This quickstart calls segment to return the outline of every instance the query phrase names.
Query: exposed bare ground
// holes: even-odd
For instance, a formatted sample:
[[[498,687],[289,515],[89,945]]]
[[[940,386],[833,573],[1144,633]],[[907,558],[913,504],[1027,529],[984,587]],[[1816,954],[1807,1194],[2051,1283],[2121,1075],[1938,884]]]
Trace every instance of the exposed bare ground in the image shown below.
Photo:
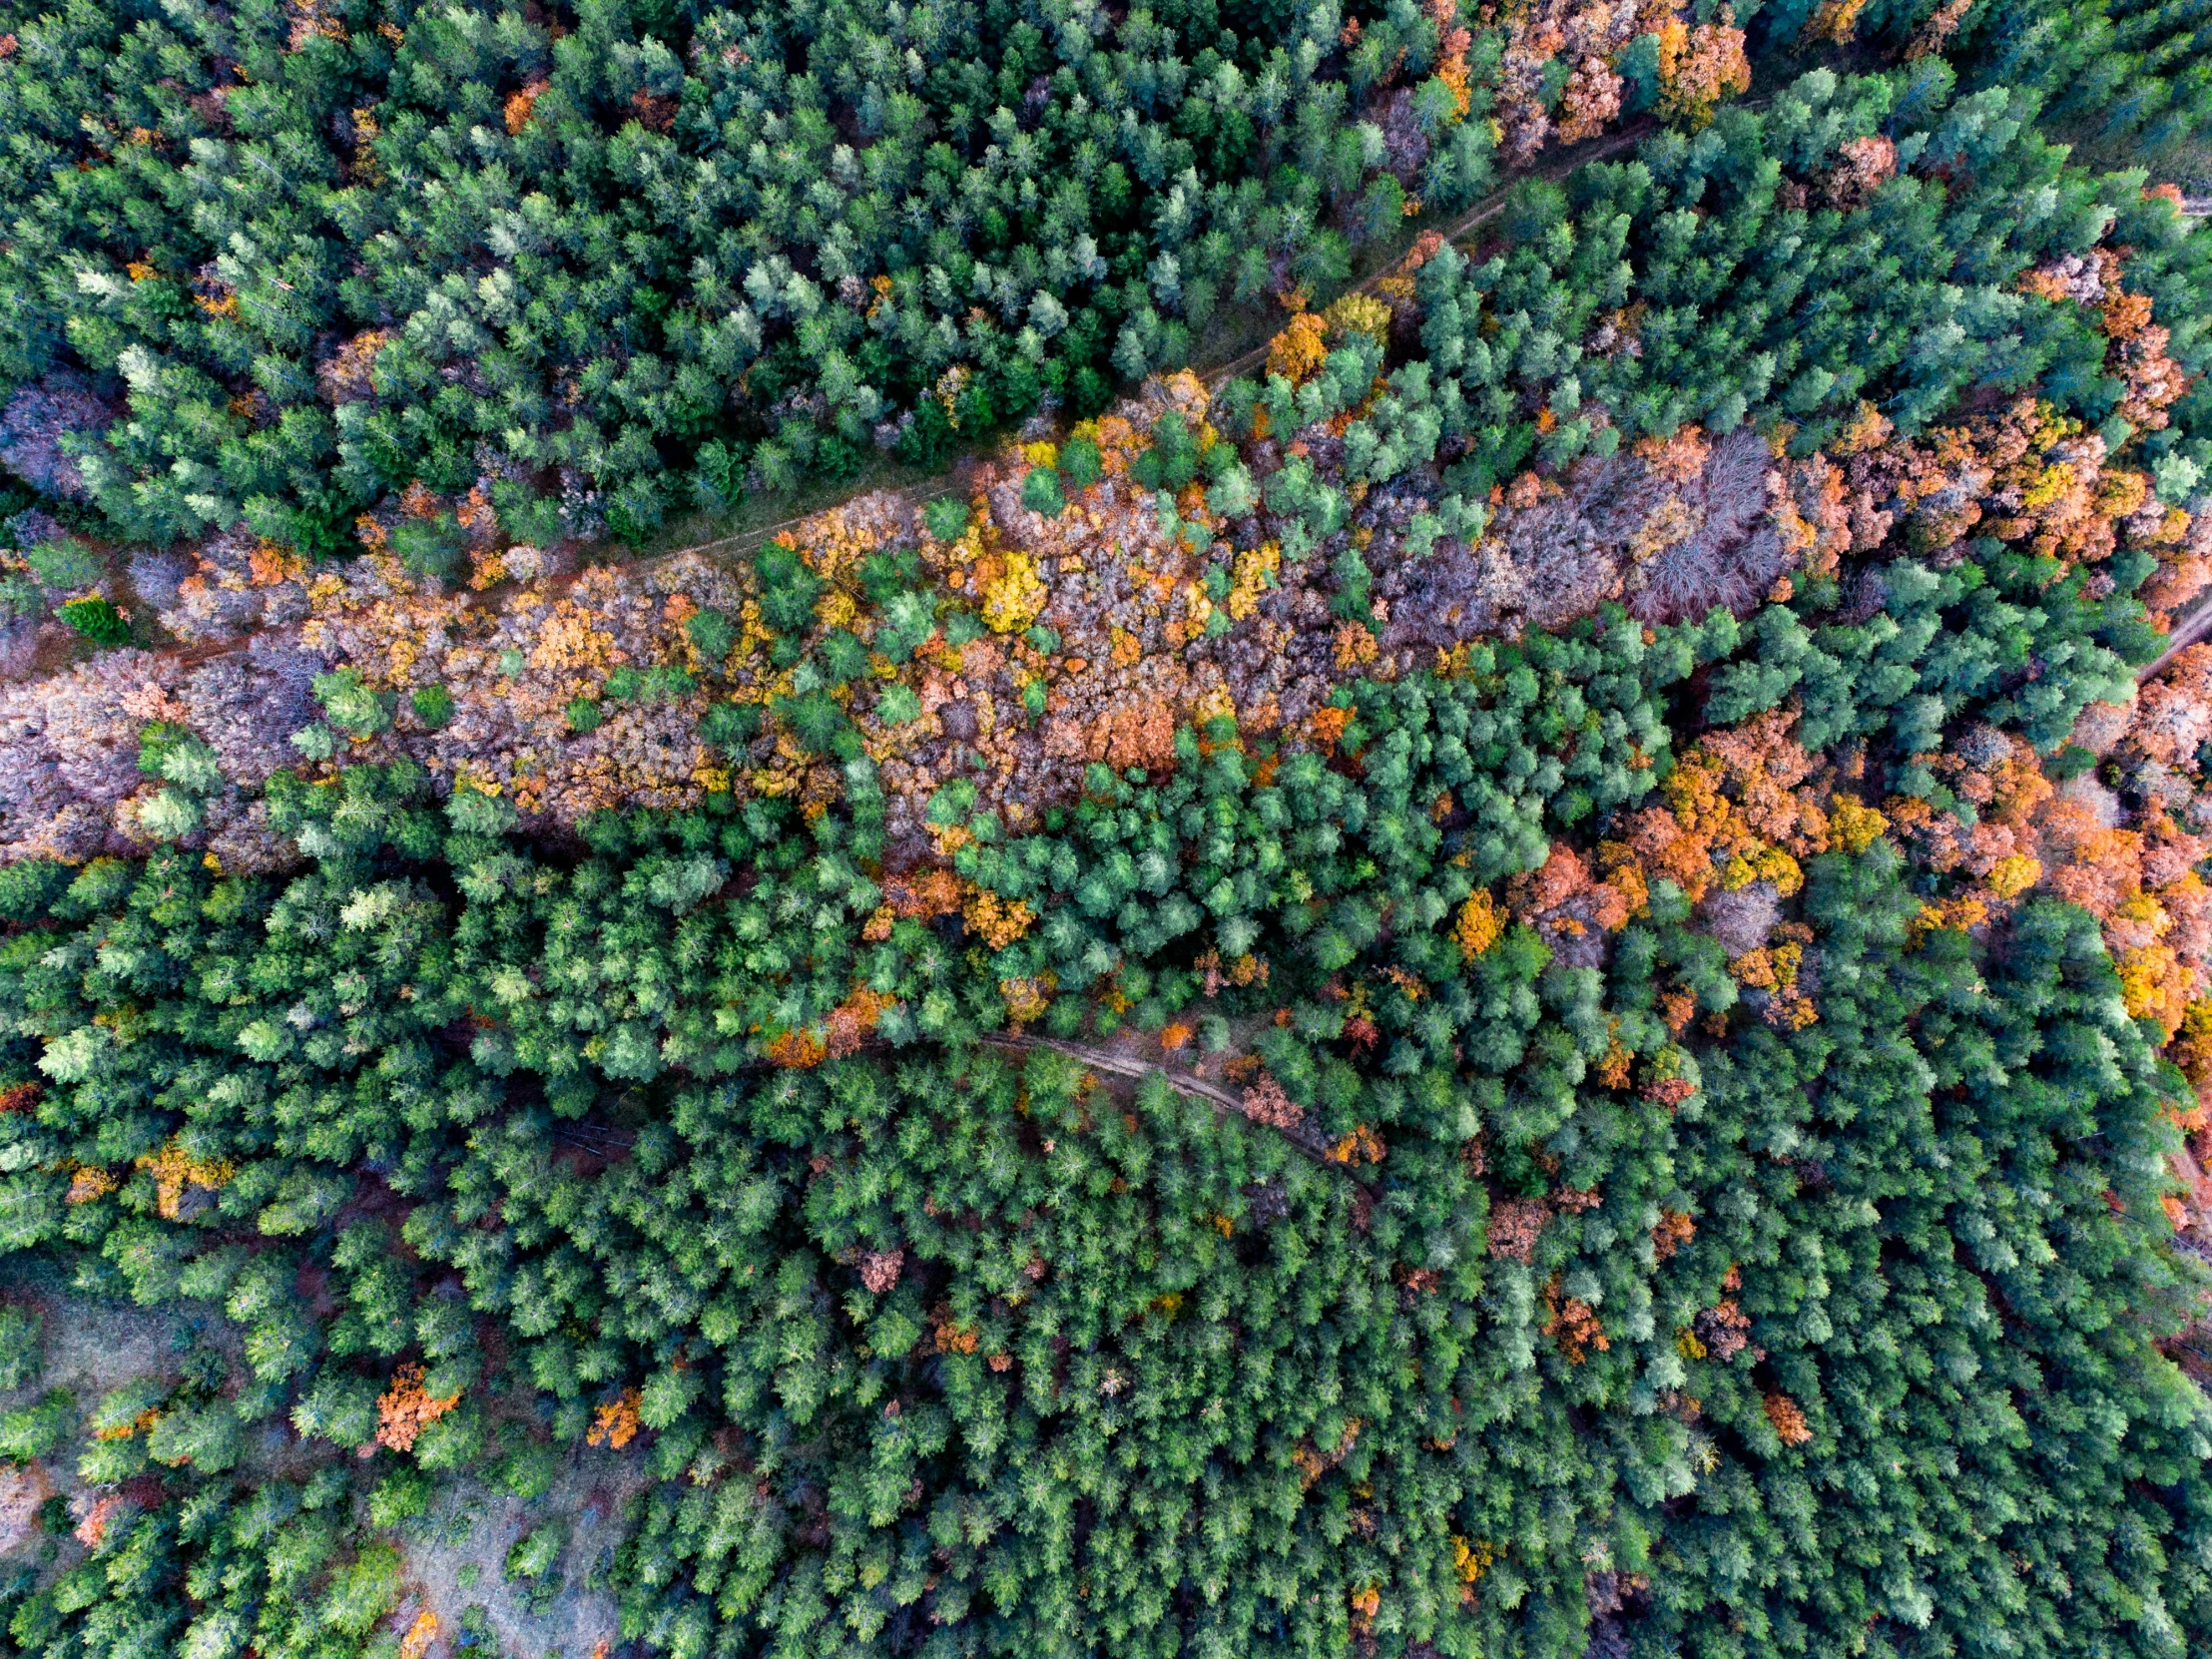
[[[408,1593],[392,1624],[403,1632],[425,1606],[438,1617],[440,1636],[431,1653],[451,1654],[466,1610],[477,1607],[498,1653],[520,1659],[589,1659],[601,1641],[617,1637],[617,1607],[611,1584],[612,1556],[623,1535],[623,1506],[647,1481],[643,1455],[579,1447],[566,1454],[551,1490],[527,1502],[472,1476],[445,1482],[429,1514],[405,1524],[400,1535]],[[190,1350],[213,1348],[236,1373],[243,1369],[241,1332],[217,1311],[192,1305],[151,1309],[73,1294],[53,1275],[30,1276],[14,1263],[15,1281],[0,1286],[8,1303],[37,1306],[45,1317],[42,1373],[23,1388],[0,1392],[0,1411],[24,1407],[57,1387],[73,1393],[80,1411],[90,1411],[110,1389],[148,1376],[175,1377]],[[74,1468],[80,1442],[74,1435],[57,1454],[21,1472],[0,1467],[0,1560],[36,1558],[50,1542],[35,1523],[39,1506],[51,1495],[74,1497],[85,1489]],[[252,1427],[236,1475],[245,1480],[302,1474],[332,1454],[300,1442],[280,1417]],[[566,1523],[568,1538],[541,1594],[504,1576],[507,1553],[516,1540],[551,1517]],[[64,1571],[82,1558],[82,1549],[65,1533],[46,1571]]]
[[[240,1334],[218,1314],[190,1308],[153,1310],[72,1294],[56,1276],[25,1269],[19,1260],[9,1264],[14,1281],[0,1285],[11,1305],[36,1307],[44,1317],[42,1369],[26,1385],[0,1392],[0,1412],[29,1406],[57,1388],[73,1396],[79,1413],[90,1412],[110,1389],[148,1376],[174,1377],[183,1356],[194,1347],[213,1347],[235,1364],[240,1351]],[[0,1486],[0,1559],[41,1549],[42,1535],[33,1523],[38,1504],[54,1493],[70,1498],[85,1489],[76,1472],[77,1438],[73,1435],[58,1452]],[[263,1432],[249,1432],[242,1468],[272,1471],[295,1442],[283,1428],[262,1424]],[[74,1562],[76,1546],[66,1539],[56,1568]]]
[[[2184,649],[2202,639],[2212,627],[2212,602],[2206,602],[2190,613],[2174,626],[2168,636],[2165,648],[2157,658],[2137,672],[2138,683],[2146,682],[2162,672]]]
[[[470,1608],[494,1645],[472,1647],[473,1659],[487,1659],[494,1653],[520,1659],[585,1659],[618,1639],[618,1611],[612,1578],[614,1553],[623,1536],[623,1508],[648,1481],[641,1449],[623,1453],[579,1447],[569,1453],[552,1489],[528,1502],[471,1477],[447,1482],[428,1514],[404,1526],[401,1546],[410,1593],[392,1621],[403,1632],[425,1607],[436,1616],[440,1635],[432,1654],[452,1653]],[[549,1520],[565,1525],[569,1536],[542,1593],[505,1577],[505,1561],[514,1542]]]

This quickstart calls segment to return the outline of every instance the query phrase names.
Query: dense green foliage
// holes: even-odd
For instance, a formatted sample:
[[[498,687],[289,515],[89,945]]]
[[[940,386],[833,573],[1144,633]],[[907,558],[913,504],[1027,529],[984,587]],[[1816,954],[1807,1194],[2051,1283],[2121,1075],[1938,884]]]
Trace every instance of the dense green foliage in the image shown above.
[[[857,723],[922,717],[891,667],[986,628],[898,553],[867,561],[868,637],[821,622],[826,583],[794,547],[761,548],[751,589],[789,695],[714,708],[701,740],[735,760],[775,721],[834,798],[712,795],[698,812],[602,814],[569,838],[525,832],[507,802],[406,763],[276,771],[262,803],[298,857],[273,874],[181,849],[226,782],[212,746],[168,721],[144,728],[146,856],[0,866],[0,1265],[231,1328],[93,1401],[42,1383],[59,1297],[0,1303],[0,1461],[76,1470],[0,1579],[0,1652],[51,1659],[396,1656],[407,1561],[440,1495],[483,1484],[535,1501],[585,1441],[640,1470],[613,1573],[622,1640],[680,1656],[1022,1655],[2184,1655],[2212,1634],[2212,1406],[2164,1346],[2203,1315],[2208,1280],[2166,1220],[2186,1082],[2130,1005],[2094,914],[2039,892],[1967,923],[1876,805],[1975,820],[1951,754],[2054,755],[2159,646],[2137,598],[2156,557],[1885,524],[1817,572],[1438,650],[1434,669],[1341,683],[1300,731],[1182,728],[1169,765],[1108,768],[1017,833],[960,778],[928,794],[937,858],[891,857],[889,806]],[[64,356],[130,385],[131,419],[79,460],[100,512],[148,539],[249,521],[305,548],[414,480],[455,496],[484,473],[512,535],[658,515],[855,462],[899,411],[910,460],[1056,396],[1082,410],[1284,276],[1328,286],[1398,217],[1401,186],[1353,116],[1395,83],[1431,140],[1421,194],[1446,207],[1488,184],[1487,129],[1444,120],[1435,11],[1164,5],[1158,13],[976,6],[574,14],[76,3],[0,53],[2,384],[34,381]],[[2036,129],[2111,93],[2108,134],[2167,143],[2202,118],[2193,11],[1992,6],[1966,17],[1957,53],[1847,81],[1827,73],[1516,197],[1478,248],[1430,253],[1390,326],[1337,329],[1308,370],[1229,385],[1206,428],[1166,415],[1128,476],[1171,516],[1196,489],[1218,575],[1265,536],[1328,620],[1375,647],[1379,585],[1489,524],[1517,480],[1542,488],[1687,422],[1806,464],[1871,427],[1967,451],[2007,408],[2125,461],[2154,528],[2212,473],[2212,248],[2131,175],[2093,175]],[[1657,859],[1597,896],[1633,841],[1739,809],[1677,785],[1720,739],[1783,751],[1805,762],[1760,807],[1857,823],[1693,900]],[[390,692],[350,665],[314,677],[305,756],[456,716],[444,686]],[[2180,385],[2152,400],[2105,311],[2026,279],[2114,254]],[[690,669],[622,663],[564,711],[569,732],[691,691]],[[49,541],[10,566],[8,607],[33,612],[99,575],[80,543]],[[1107,464],[1087,437],[1027,472],[1022,504],[1055,519]],[[503,1555],[510,1580],[556,1588],[568,1517],[536,1515]],[[459,521],[422,516],[392,540],[413,568],[458,568]],[[696,609],[682,625],[714,675],[738,624]],[[60,611],[97,644],[129,627],[102,597]],[[1899,47],[1929,20],[1877,2],[1861,29]],[[948,497],[924,521],[949,541],[969,510]]]
[[[129,399],[130,418],[86,464],[97,504],[128,535],[166,539],[250,517],[263,532],[315,549],[335,544],[353,511],[417,480],[459,494],[488,471],[500,509],[529,537],[605,523],[632,533],[677,509],[857,466],[886,418],[906,459],[935,462],[954,436],[1027,414],[1047,390],[1090,413],[1117,379],[1180,360],[1218,305],[1345,279],[1354,244],[1397,224],[1405,194],[1370,110],[1394,87],[1419,89],[1402,118],[1424,157],[1407,182],[1434,209],[1465,203],[1490,182],[1492,138],[1435,78],[1438,26],[1404,0],[1370,17],[1362,46],[1344,48],[1340,7],[1167,6],[1112,24],[1100,9],[991,5],[704,8],[592,3],[576,11],[376,4],[171,8],[79,2],[0,10],[15,47],[0,63],[0,215],[7,219],[0,388],[73,360]]]
[[[601,3],[570,11],[354,4],[192,8],[23,2],[0,13],[12,50],[0,59],[0,210],[7,217],[0,390],[78,369],[128,418],[88,445],[82,468],[98,510],[121,534],[158,540],[227,527],[244,514],[260,532],[316,552],[340,546],[353,513],[417,482],[454,496],[480,481],[520,534],[643,533],[669,512],[787,487],[809,469],[845,477],[880,443],[921,464],[1050,398],[1089,414],[1120,380],[1185,359],[1219,307],[1341,285],[1362,243],[1395,234],[1403,209],[1454,210],[1494,181],[1493,96],[1529,96],[1501,55],[1557,52],[1488,22],[1454,55],[1448,10],[1168,4],[1118,21],[1095,9],[985,5],[723,10]],[[2050,120],[2169,148],[2202,130],[2211,93],[2201,0],[2111,8],[2069,3],[1973,7],[1950,49],[1970,88],[2014,90],[1954,136],[1970,152],[2043,100]],[[1926,32],[1933,7],[1870,6],[1859,27],[1892,52]],[[1650,34],[1619,55],[1626,110],[1653,100]],[[1810,7],[1741,8],[1777,46],[1799,39]],[[1538,105],[1556,104],[1566,77],[1562,59],[1543,66]],[[1783,244],[1745,215],[1727,233],[1773,252]],[[1815,401],[1820,391],[1777,365],[1778,387]]]
[[[1316,974],[1361,957],[1440,982],[1433,998],[1376,997],[1389,1061],[1362,1068],[1342,1003],[1299,995],[1265,1047],[1272,1069],[1337,1126],[1377,1125],[1389,1147],[1381,1166],[1314,1164],[1284,1137],[1150,1082],[1124,1107],[1049,1051],[1017,1064],[965,1043],[719,1083],[645,1061],[627,1009],[678,1034],[791,974],[791,921],[810,915],[830,961],[855,881],[828,819],[762,848],[751,900],[702,909],[713,825],[619,837],[571,869],[437,820],[359,771],[312,835],[319,867],[277,888],[177,861],[88,867],[7,950],[14,1040],[50,1089],[35,1120],[9,1116],[8,1245],[75,1242],[86,1289],[217,1301],[247,1327],[245,1413],[286,1409],[301,1434],[366,1445],[391,1360],[421,1353],[431,1391],[466,1395],[414,1448],[432,1470],[482,1454],[484,1387],[545,1389],[557,1437],[583,1433],[590,1399],[634,1381],[659,1477],[623,1574],[629,1628],[681,1652],[705,1651],[718,1617],[828,1650],[1041,1652],[1342,1643],[1359,1594],[1380,1587],[1376,1631],[1459,1650],[1558,1652],[1579,1643],[1591,1563],[1652,1575],[1652,1631],[1714,1653],[1719,1602],[1754,1645],[1845,1652],[1864,1629],[2020,1632],[2032,1651],[2071,1652],[2123,1625],[2184,1626],[2203,1615],[2204,1404],[2146,1340],[2180,1319],[2183,1286],[2137,1217],[2158,1215],[2163,1085],[2085,917],[2053,907],[2024,913],[1997,958],[1948,933],[1906,951],[1913,900],[1889,851],[1817,862],[1808,899],[1829,986],[1822,1025],[1786,1038],[1755,1022],[1689,1063],[1650,1013],[1661,975],[1686,972],[1722,1005],[1735,987],[1664,895],[1603,971],[1561,968],[1523,931],[1455,973],[1406,870],[1389,756],[1418,790],[1457,773],[1447,719],[1371,743],[1377,813],[1325,772],[1250,793],[1233,765],[1087,809],[1089,834],[1139,850],[1183,839],[1267,862],[1268,823],[1305,824],[1302,865],[1341,893],[1303,957]],[[987,965],[905,922],[866,971],[945,1037]],[[161,1220],[152,1176],[65,1206],[70,1163],[118,1165],[169,1145],[236,1171],[188,1221]],[[1468,1248],[1494,1198],[1555,1181],[1604,1199],[1545,1228],[1530,1266]],[[569,990],[611,1013],[585,1057],[533,1054],[522,1005]],[[1757,1349],[1687,1364],[1677,1342],[1735,1269]],[[1686,1107],[1596,1083],[1588,1069],[1614,1043],[1705,1079]],[[1543,1339],[1544,1283],[1603,1311],[1613,1344],[1575,1365]],[[518,903],[551,921],[542,977],[483,958]],[[462,1054],[449,1023],[471,1001],[514,1009],[519,1067],[493,1032]],[[304,1260],[327,1265],[339,1313],[318,1322],[282,1292]],[[1498,1551],[1473,1607],[1458,1607],[1454,1535]],[[1662,1262],[1645,1238],[1664,1208],[1700,1218],[1695,1242]],[[1762,1401],[1779,1388],[1807,1412],[1810,1446],[1783,1447]],[[485,1378],[480,1321],[506,1332],[510,1375]],[[630,1146],[599,1175],[558,1137],[582,1113],[576,1147]],[[208,1440],[146,1448],[220,1470]],[[406,1254],[371,1201],[402,1194]],[[1701,1425],[1660,1408],[1684,1392],[1704,1401]],[[424,885],[442,853],[464,895]],[[1386,877],[1355,848],[1397,848]]]
[[[222,1478],[192,1481],[189,1494],[156,1510],[116,1517],[96,1556],[75,1567],[51,1587],[29,1595],[31,1574],[18,1567],[12,1593],[11,1652],[237,1653],[248,1641],[262,1654],[329,1658],[363,1652],[373,1632],[400,1599],[399,1553],[386,1542],[354,1548],[345,1469],[331,1464],[302,1484],[281,1479],[244,1484]]]
[[[1757,112],[1729,108],[1695,139],[1665,134],[1644,145],[1633,162],[1585,166],[1564,186],[1526,189],[1506,222],[1509,247],[1479,265],[1446,248],[1420,269],[1421,351],[1368,422],[1373,434],[1347,481],[1382,481],[1444,449],[1463,456],[1444,481],[1460,497],[1440,509],[1447,529],[1464,525],[1492,486],[1534,459],[1555,465],[1696,419],[1715,431],[1787,418],[1796,454],[1832,444],[1866,398],[1909,433],[1955,412],[1968,390],[2033,391],[2120,443],[2130,430],[2111,423],[2125,388],[2105,367],[2107,344],[2080,308],[2017,291],[2021,273],[2046,260],[2085,254],[2104,237],[2131,250],[2129,279],[2172,327],[2174,354],[2197,363],[2207,350],[2207,249],[2162,204],[2137,200],[2137,180],[2080,170],[2032,128],[2033,99],[2001,89],[1956,98],[1940,59],[1912,72],[1839,80],[1816,71]],[[1264,393],[1279,431],[1362,402],[1368,364],[1347,360],[1288,402],[1287,387]],[[2140,437],[2152,462],[2174,453],[2212,471],[2212,391],[2200,376],[2174,408],[2171,426]],[[1896,142],[1899,174],[1862,201],[1814,201],[1846,144],[1877,137]],[[1636,352],[1593,345],[1609,317],[1639,306]],[[1343,519],[1317,502],[1316,522]]]
[[[1891,50],[1938,50],[1977,87],[2001,85],[2036,91],[2048,98],[2047,120],[2070,136],[2084,137],[2108,157],[2170,158],[2177,151],[2195,151],[2186,159],[2201,169],[2207,124],[2212,122],[2212,10],[2200,0],[1990,0],[1962,7],[1936,0],[1875,0],[1853,9],[1859,37]],[[1759,29],[1778,40],[1813,23],[1820,9],[1804,0],[1784,0],[1761,9]]]

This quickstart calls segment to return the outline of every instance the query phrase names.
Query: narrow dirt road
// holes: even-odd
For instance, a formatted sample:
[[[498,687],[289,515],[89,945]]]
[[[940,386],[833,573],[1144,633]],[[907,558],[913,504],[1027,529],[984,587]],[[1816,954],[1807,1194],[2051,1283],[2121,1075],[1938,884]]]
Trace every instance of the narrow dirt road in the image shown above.
[[[2139,684],[2146,682],[2160,673],[2186,648],[2204,638],[2208,631],[2212,631],[2212,602],[2207,602],[2184,618],[2169,634],[2167,646],[2156,659],[2139,671],[2136,677]]]
[[[1247,1122],[1242,1095],[1206,1079],[1170,1069],[1160,1063],[1084,1044],[1021,1034],[1000,1033],[983,1035],[979,1040],[986,1045],[1016,1052],[1047,1050],[1067,1056],[1092,1070],[1137,1082],[1158,1071],[1171,1088],[1188,1097],[1205,1101],[1220,1115]],[[1289,1145],[1316,1165],[1339,1171],[1372,1197],[1376,1190],[1352,1173],[1350,1166],[1331,1157],[1329,1144],[1308,1124],[1292,1128],[1271,1127]]]

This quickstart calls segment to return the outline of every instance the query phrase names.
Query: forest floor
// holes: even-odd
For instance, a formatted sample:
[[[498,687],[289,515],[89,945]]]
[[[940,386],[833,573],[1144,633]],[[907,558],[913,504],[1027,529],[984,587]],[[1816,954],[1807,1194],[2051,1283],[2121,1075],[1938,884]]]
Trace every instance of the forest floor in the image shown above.
[[[0,1412],[32,1406],[56,1389],[69,1393],[80,1413],[92,1411],[108,1391],[151,1375],[175,1379],[199,1360],[232,1376],[245,1370],[243,1334],[212,1305],[202,1310],[173,1304],[157,1310],[76,1292],[54,1269],[15,1259],[5,1300],[14,1306],[34,1308],[43,1316],[43,1367],[27,1385],[0,1393]],[[0,1560],[38,1536],[21,1501],[32,1485],[41,1493],[29,1509],[53,1494],[74,1499],[86,1489],[66,1453],[43,1459],[15,1493],[0,1493]],[[301,1473],[321,1459],[302,1445],[279,1419],[250,1426],[243,1442],[239,1469],[247,1479]]]
[[[579,1445],[565,1451],[551,1489],[527,1501],[473,1476],[446,1483],[430,1511],[399,1528],[407,1593],[394,1626],[403,1630],[426,1607],[459,1651],[524,1659],[589,1659],[615,1643],[619,1633],[612,1567],[628,1500],[649,1483],[643,1457]],[[176,1380],[200,1358],[236,1378],[246,1372],[242,1333],[215,1306],[149,1309],[73,1291],[58,1274],[18,1264],[6,1291],[9,1304],[36,1307],[44,1317],[42,1371],[27,1386],[0,1392],[0,1412],[27,1407],[58,1388],[71,1394],[80,1413],[92,1411],[108,1391],[145,1377]],[[66,1452],[0,1481],[0,1561],[34,1559],[58,1541],[61,1546],[39,1564],[49,1575],[74,1565],[83,1551],[64,1531],[58,1538],[34,1525],[39,1507],[58,1495],[79,1519],[89,1493]],[[245,1482],[303,1477],[338,1453],[326,1445],[302,1443],[279,1417],[250,1427],[234,1475]],[[567,1537],[551,1571],[535,1583],[506,1577],[507,1555],[517,1540],[551,1517],[566,1523]]]
[[[429,1513],[404,1525],[402,1551],[410,1596],[393,1623],[403,1629],[426,1607],[461,1649],[525,1659],[590,1659],[617,1643],[619,1612],[614,1591],[614,1555],[624,1535],[623,1512],[629,1499],[649,1484],[643,1456],[580,1446],[571,1449],[551,1490],[527,1501],[473,1478],[458,1479],[443,1489]],[[509,1580],[504,1567],[512,1545],[549,1519],[565,1522],[569,1536],[552,1571],[535,1583]]]
[[[2170,630],[2166,644],[2160,655],[2137,671],[2137,683],[2147,682],[2163,671],[2185,649],[2201,640],[2212,627],[2212,600],[2207,600],[2183,616]]]

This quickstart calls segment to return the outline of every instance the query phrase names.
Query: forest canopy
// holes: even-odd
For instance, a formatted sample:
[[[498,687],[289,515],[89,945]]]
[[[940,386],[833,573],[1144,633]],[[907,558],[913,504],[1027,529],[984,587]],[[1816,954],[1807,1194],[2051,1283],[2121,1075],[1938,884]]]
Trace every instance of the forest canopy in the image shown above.
[[[2212,23],[2193,0],[1221,4],[437,4],[0,2],[0,1652],[44,1659],[1106,1655],[1636,1656],[2194,1655],[2212,1640],[2212,645],[2195,644],[2212,580]]]

